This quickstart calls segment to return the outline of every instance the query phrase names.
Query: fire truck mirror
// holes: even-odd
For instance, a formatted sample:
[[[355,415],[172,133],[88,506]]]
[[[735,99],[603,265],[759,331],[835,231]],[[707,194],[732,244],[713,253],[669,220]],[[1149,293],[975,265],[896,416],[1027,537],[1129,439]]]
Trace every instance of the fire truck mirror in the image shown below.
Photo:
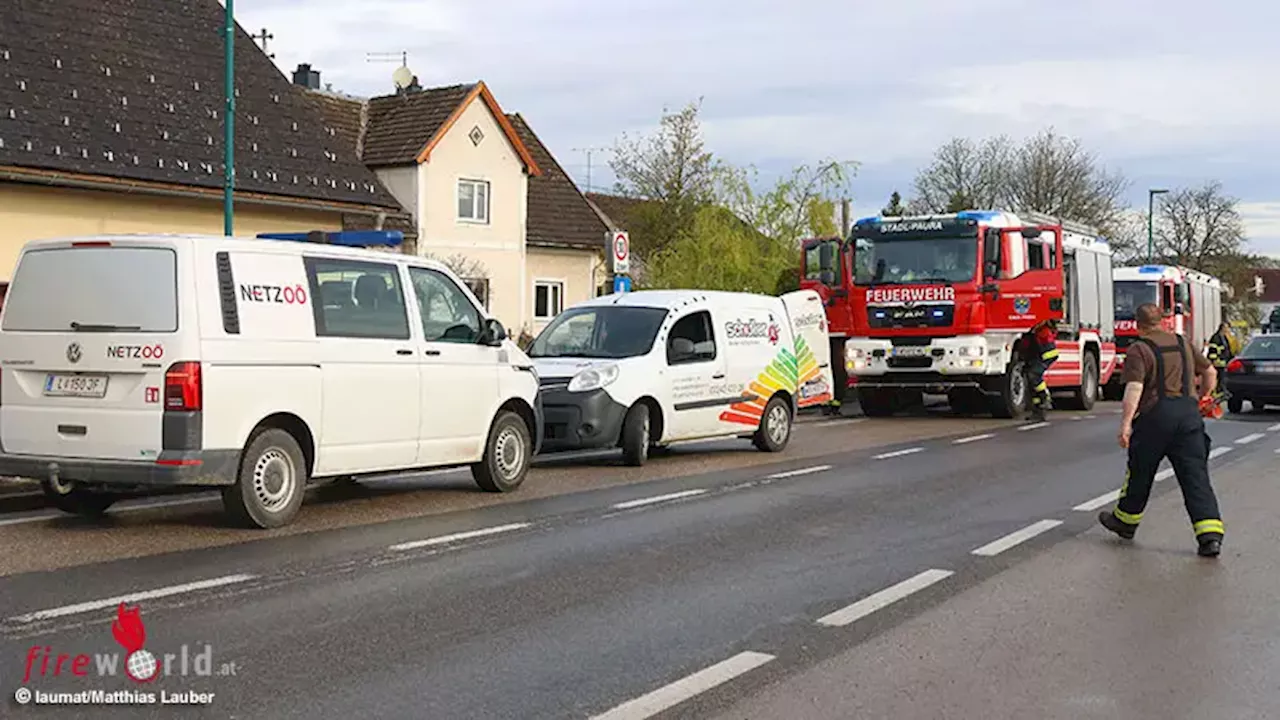
[[[1189,302],[1189,285],[1178,285],[1174,286],[1174,298],[1176,303],[1185,304]]]
[[[819,245],[819,269],[824,274],[834,270],[835,265],[834,256],[834,250],[831,242],[824,242]]]
[[[1041,235],[1041,229],[1037,227],[1030,227],[1021,229],[1021,234],[1025,239],[1032,240],[1039,238]]]
[[[821,270],[819,274],[819,280],[823,285],[830,286],[836,285],[837,281],[835,272],[831,270]]]
[[[984,239],[984,278],[998,278],[999,274],[1001,251],[1001,241],[1002,237],[1000,231],[996,229],[990,229]]]
[[[1185,311],[1184,308],[1184,304],[1180,302],[1175,303],[1174,310],[1174,315],[1183,315]]]

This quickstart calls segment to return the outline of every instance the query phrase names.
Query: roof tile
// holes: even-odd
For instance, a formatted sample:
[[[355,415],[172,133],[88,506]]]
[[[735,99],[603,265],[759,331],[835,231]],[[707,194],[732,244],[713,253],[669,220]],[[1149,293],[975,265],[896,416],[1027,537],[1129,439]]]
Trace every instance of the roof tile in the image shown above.
[[[370,166],[417,164],[419,155],[475,86],[462,84],[373,98],[369,101],[366,131],[362,152],[363,161]]]
[[[536,245],[561,246],[579,248],[602,249],[609,231],[607,226],[519,113],[506,115],[542,171],[542,175],[529,178],[527,208],[527,242]]]

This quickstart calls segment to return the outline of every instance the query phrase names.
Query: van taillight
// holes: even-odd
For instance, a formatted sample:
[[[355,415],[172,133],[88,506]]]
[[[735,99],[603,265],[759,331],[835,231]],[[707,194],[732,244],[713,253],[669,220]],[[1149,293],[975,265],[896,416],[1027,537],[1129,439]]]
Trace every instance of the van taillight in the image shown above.
[[[199,362],[176,362],[165,372],[164,409],[171,411],[198,411],[202,409],[202,390],[201,367]]]

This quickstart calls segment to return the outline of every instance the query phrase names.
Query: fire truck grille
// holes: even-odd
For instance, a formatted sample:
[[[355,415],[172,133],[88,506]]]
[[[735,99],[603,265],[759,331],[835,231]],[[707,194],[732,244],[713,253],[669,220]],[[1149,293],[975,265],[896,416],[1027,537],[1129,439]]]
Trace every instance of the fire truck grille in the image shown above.
[[[951,326],[954,320],[955,306],[951,304],[925,304],[905,306],[867,306],[869,326],[874,329],[894,328],[941,327]]]

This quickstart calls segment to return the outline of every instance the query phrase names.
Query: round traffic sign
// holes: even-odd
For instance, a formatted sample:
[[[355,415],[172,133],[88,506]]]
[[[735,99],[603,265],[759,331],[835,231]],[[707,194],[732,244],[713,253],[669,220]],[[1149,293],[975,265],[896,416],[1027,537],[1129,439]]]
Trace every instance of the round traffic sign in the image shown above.
[[[628,239],[626,235],[622,233],[617,233],[614,237],[613,245],[614,255],[617,260],[622,261],[627,259],[628,253]]]

